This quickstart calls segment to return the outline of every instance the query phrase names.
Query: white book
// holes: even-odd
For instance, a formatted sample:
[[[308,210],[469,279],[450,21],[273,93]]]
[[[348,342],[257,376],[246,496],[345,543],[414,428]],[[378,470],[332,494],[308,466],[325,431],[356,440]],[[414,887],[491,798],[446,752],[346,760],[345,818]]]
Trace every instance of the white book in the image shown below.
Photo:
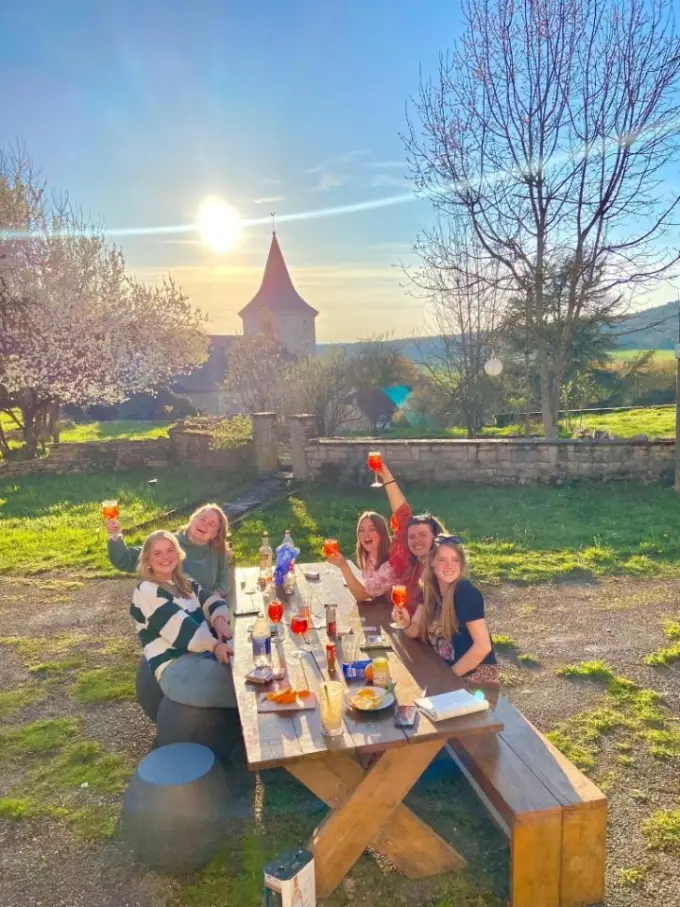
[[[441,721],[468,714],[488,710],[489,702],[481,695],[474,695],[464,689],[460,689],[430,697],[422,698],[415,701],[415,705],[434,722]]]

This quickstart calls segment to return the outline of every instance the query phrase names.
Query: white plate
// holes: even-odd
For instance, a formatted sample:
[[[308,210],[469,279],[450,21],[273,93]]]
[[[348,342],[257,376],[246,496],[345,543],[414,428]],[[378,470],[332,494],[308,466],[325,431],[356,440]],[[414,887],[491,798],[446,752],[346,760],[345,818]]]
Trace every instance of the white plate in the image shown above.
[[[386,690],[376,687],[362,687],[353,692],[346,694],[346,702],[351,708],[362,711],[378,711],[393,705],[395,701],[393,694]],[[369,702],[365,705],[359,701],[359,705],[353,701],[358,694],[365,689],[375,692],[382,691],[382,701],[378,704],[374,705]]]

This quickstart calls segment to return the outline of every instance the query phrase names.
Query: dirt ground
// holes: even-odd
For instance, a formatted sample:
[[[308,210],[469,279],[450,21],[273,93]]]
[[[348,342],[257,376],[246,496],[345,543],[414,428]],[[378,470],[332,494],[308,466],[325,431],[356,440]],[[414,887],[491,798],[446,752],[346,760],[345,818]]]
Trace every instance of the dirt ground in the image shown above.
[[[556,676],[559,665],[593,659],[605,661],[619,674],[662,693],[676,720],[680,720],[680,668],[646,668],[642,658],[665,644],[661,626],[663,618],[679,616],[680,581],[649,582],[622,578],[598,584],[527,587],[504,585],[485,588],[491,632],[507,634],[517,643],[517,651],[502,655],[507,697],[540,729],[547,732],[560,720],[593,707],[604,697],[599,686]],[[85,842],[59,823],[45,820],[0,821],[0,907],[165,907],[178,898],[178,883],[140,868],[123,843],[115,838],[102,845]],[[680,765],[651,758],[636,744],[634,765],[618,765],[611,740],[606,737],[594,778],[604,786],[610,801],[607,907],[650,907],[680,905],[680,858],[648,850],[640,829],[641,822],[657,810],[680,806]],[[127,611],[131,587],[131,578],[85,581],[82,586],[70,590],[44,588],[43,581],[0,578],[0,636],[50,636],[79,630],[93,636],[129,638],[133,633]],[[85,733],[108,749],[139,760],[153,745],[154,729],[134,702],[82,704],[56,689],[54,696],[24,709],[12,720],[23,722],[54,716],[79,716]],[[0,690],[8,691],[26,682],[30,674],[13,648],[0,645]],[[3,765],[0,775],[0,797],[7,794],[16,779],[12,765]],[[641,869],[643,877],[630,887],[622,884],[621,869]],[[526,669],[516,658],[519,653],[534,655],[539,667]],[[242,785],[241,806],[247,811],[251,787]]]

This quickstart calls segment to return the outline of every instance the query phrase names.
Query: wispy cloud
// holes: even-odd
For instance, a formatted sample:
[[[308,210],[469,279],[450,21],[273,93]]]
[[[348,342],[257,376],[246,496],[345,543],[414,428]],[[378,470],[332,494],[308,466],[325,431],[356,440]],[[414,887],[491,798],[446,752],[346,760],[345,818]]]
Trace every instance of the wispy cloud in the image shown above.
[[[262,177],[261,182],[266,185],[272,186],[281,185],[281,180],[276,178]]]
[[[273,203],[284,200],[285,197],[281,195],[275,196],[268,196],[252,200],[256,205]]]
[[[338,173],[328,172],[322,172],[317,182],[314,186],[308,187],[306,191],[313,192],[325,192],[336,189],[344,185],[347,181],[347,177]]]
[[[375,169],[406,169],[407,164],[406,161],[400,160],[388,160],[386,161],[373,161],[365,162],[365,166]]]
[[[322,163],[310,168],[305,171],[309,174],[321,173],[335,168],[348,165],[365,156],[371,153],[366,149],[359,149],[346,152],[333,156]]]
[[[396,187],[404,190],[409,187],[408,181],[403,177],[397,177],[390,174],[381,173],[375,175],[370,182],[370,186],[373,188],[382,187]]]

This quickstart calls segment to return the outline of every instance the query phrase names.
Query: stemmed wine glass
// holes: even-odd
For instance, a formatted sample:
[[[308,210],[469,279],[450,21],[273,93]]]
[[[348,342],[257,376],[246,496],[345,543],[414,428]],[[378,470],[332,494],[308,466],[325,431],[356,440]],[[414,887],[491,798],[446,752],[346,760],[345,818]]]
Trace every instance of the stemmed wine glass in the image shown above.
[[[307,611],[301,611],[292,616],[290,625],[292,633],[304,640],[303,645],[293,654],[297,660],[302,661],[305,654],[309,653],[313,650],[305,637],[309,628],[309,621]]]
[[[327,538],[323,544],[323,556],[326,560],[333,557],[337,557],[339,553],[339,544],[337,539],[333,538]],[[326,561],[325,569],[327,577],[331,575],[330,565]]]
[[[275,599],[273,599],[268,606],[268,615],[269,619],[274,625],[274,632],[278,634],[279,630],[279,625],[281,622],[283,617],[284,609],[283,603]]]
[[[395,608],[406,608],[408,596],[407,593],[407,587],[404,585],[392,585],[391,597],[392,603]],[[395,620],[389,625],[393,629],[401,630],[405,629],[405,625],[399,623]]]
[[[374,480],[370,487],[376,488],[383,487],[378,477],[378,472],[382,469],[383,465],[382,456],[380,451],[368,451],[367,463],[368,467],[374,474]]]

